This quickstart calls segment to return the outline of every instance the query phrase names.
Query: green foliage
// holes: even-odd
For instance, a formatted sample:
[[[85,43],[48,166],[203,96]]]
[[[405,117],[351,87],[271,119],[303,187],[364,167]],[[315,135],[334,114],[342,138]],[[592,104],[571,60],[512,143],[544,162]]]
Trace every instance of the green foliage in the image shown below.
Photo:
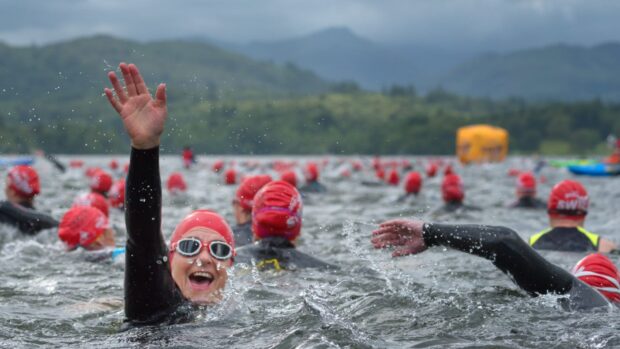
[[[168,85],[169,115],[162,147],[164,152],[179,152],[184,145],[191,145],[198,153],[239,154],[454,154],[456,128],[473,123],[487,123],[506,128],[510,133],[510,151],[521,153],[576,154],[605,153],[603,142],[609,133],[620,135],[620,106],[597,101],[574,103],[530,103],[515,98],[502,101],[464,97],[439,89],[420,97],[413,86],[394,86],[381,93],[371,93],[350,82],[329,86],[311,73],[302,70],[291,64],[280,66],[253,61],[208,45],[173,42],[142,44],[105,37],[97,37],[44,47],[13,48],[0,46],[0,119],[0,152],[28,152],[37,147],[52,153],[126,153],[128,142],[122,124],[101,93],[106,84],[106,72],[122,60],[138,63],[149,84],[165,80]]]

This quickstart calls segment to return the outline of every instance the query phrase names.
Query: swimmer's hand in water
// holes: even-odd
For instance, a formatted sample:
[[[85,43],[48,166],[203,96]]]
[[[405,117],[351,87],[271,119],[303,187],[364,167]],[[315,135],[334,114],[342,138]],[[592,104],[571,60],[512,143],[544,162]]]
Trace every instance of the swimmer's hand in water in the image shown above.
[[[122,87],[119,80],[114,72],[109,72],[108,77],[113,87],[114,92],[108,88],[104,89],[105,94],[113,108],[118,112],[131,139],[132,146],[137,149],[150,149],[160,145],[160,137],[163,131],[165,120],[167,116],[166,97],[165,84],[159,84],[155,93],[155,99],[153,99],[137,67],[133,64],[120,63],[119,65],[125,84],[125,88]]]
[[[424,243],[423,232],[423,228],[424,222],[420,220],[414,220],[396,219],[381,223],[379,229],[372,232],[372,236],[371,242],[375,248],[399,247],[393,251],[392,256],[396,257],[420,253],[424,251],[429,247]]]

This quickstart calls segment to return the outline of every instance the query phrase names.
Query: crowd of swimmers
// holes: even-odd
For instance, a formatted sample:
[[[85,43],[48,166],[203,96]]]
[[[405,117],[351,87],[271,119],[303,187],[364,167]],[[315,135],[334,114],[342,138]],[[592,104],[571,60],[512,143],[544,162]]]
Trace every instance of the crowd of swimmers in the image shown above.
[[[40,190],[39,176],[31,166],[17,166],[8,171],[5,188],[6,200],[0,203],[0,222],[13,225],[26,234],[35,234],[41,230],[57,227],[58,236],[68,250],[82,249],[125,257],[125,313],[127,326],[185,321],[191,317],[193,306],[218,303],[228,280],[228,269],[235,263],[244,263],[260,270],[292,270],[302,268],[337,269],[333,265],[297,250],[303,219],[303,196],[328,191],[319,180],[320,165],[309,161],[304,168],[305,184],[299,185],[296,172],[290,164],[278,161],[271,164],[279,178],[266,174],[247,174],[239,181],[231,206],[235,224],[231,227],[219,213],[206,209],[195,210],[179,221],[167,244],[161,231],[162,191],[159,162],[159,146],[167,115],[166,85],[161,83],[151,95],[136,65],[120,63],[119,67],[124,83],[112,71],[108,75],[112,88],[104,90],[109,102],[119,115],[131,141],[130,159],[123,178],[115,181],[111,174],[99,168],[87,169],[90,191],[76,197],[71,208],[58,220],[35,210],[34,201]],[[463,224],[455,225],[428,222],[417,219],[397,219],[384,222],[372,233],[371,245],[379,249],[390,248],[394,257],[420,253],[434,246],[443,246],[488,259],[498,268],[511,276],[517,285],[531,295],[550,294],[567,295],[563,304],[571,309],[606,307],[620,303],[620,278],[617,268],[605,254],[617,249],[614,243],[584,228],[590,202],[587,190],[578,181],[564,180],[556,184],[545,202],[537,197],[536,178],[530,171],[517,174],[516,200],[509,208],[546,209],[550,225],[525,241],[514,231],[507,227]],[[418,195],[422,189],[423,174],[412,170],[410,162],[402,163],[401,168],[408,171],[402,181],[396,164],[388,165],[388,170],[376,158],[372,165],[378,182],[394,185],[404,184],[404,194],[399,201]],[[448,165],[443,167],[441,194],[446,212],[462,209],[479,209],[464,204],[465,194],[461,177]],[[551,250],[589,253],[569,272],[549,262],[534,250]],[[116,247],[115,234],[109,223],[111,208],[125,215],[127,238],[125,247]],[[188,185],[181,172],[173,172],[166,181],[166,188],[172,195],[187,191]],[[213,163],[212,171],[223,174],[225,184],[237,184],[239,175],[233,165],[224,171],[224,162]],[[364,168],[360,161],[354,161],[340,172],[344,178]],[[185,147],[182,166],[188,168],[197,163],[190,147]],[[434,177],[442,167],[439,162],[430,162],[424,170],[427,177]],[[250,163],[247,168],[259,168]]]

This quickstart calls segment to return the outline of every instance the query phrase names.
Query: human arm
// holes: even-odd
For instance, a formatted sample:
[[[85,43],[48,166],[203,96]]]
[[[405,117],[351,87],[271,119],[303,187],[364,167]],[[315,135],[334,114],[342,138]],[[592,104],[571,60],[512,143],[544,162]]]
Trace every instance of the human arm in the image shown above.
[[[114,73],[110,73],[109,77],[116,94],[116,98],[110,89],[104,90],[111,104],[119,114],[130,137],[132,146],[129,167],[126,182],[125,217],[127,231],[125,281],[125,313],[128,321],[149,323],[157,321],[173,311],[182,302],[182,298],[172,278],[167,259],[168,252],[161,231],[161,183],[159,169],[159,141],[167,114],[165,94],[165,87],[162,83],[157,89],[156,98],[152,99],[137,68],[133,65],[120,64],[120,68],[126,84],[126,91],[124,91]]]
[[[546,260],[529,246],[512,230],[504,227],[477,225],[461,225],[431,224],[416,220],[400,220],[384,222],[378,230],[374,231],[372,242],[377,249],[389,246],[401,246],[394,251],[393,255],[398,256],[419,253],[431,246],[444,246],[488,259],[498,268],[512,277],[518,286],[531,294],[543,294],[550,293],[565,294],[570,291],[576,279],[570,273]]]
[[[613,242],[607,239],[603,238],[601,238],[598,247],[598,252],[605,253],[609,253],[617,250],[617,245]]]

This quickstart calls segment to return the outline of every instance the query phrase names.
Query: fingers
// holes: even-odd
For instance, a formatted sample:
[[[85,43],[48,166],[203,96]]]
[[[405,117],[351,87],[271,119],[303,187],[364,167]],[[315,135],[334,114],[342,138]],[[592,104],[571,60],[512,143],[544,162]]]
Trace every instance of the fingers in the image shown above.
[[[135,83],[132,75],[128,66],[124,63],[120,63],[119,66],[125,82],[125,86],[128,96],[130,97],[138,95]]]
[[[380,224],[380,227],[387,227],[402,226],[406,226],[409,221],[405,219],[391,219],[393,220],[389,220]]]
[[[117,101],[114,97],[113,91],[108,88],[106,88],[105,87],[104,92],[108,100],[114,109],[120,114],[122,107],[118,100]]]
[[[149,93],[146,85],[136,65],[134,64],[129,64],[128,68],[130,72],[136,88],[137,94],[147,94]]]
[[[121,85],[119,80],[114,72],[108,72],[108,77],[120,102],[120,104],[124,104],[127,100],[128,99],[126,94],[124,90]]]
[[[426,246],[422,244],[417,244],[413,245],[410,245],[403,247],[397,249],[393,251],[392,256],[395,257],[399,257],[408,255],[415,254],[422,252],[426,249]]]
[[[156,103],[163,107],[166,107],[166,84],[162,83],[158,85],[155,95],[155,99]]]

